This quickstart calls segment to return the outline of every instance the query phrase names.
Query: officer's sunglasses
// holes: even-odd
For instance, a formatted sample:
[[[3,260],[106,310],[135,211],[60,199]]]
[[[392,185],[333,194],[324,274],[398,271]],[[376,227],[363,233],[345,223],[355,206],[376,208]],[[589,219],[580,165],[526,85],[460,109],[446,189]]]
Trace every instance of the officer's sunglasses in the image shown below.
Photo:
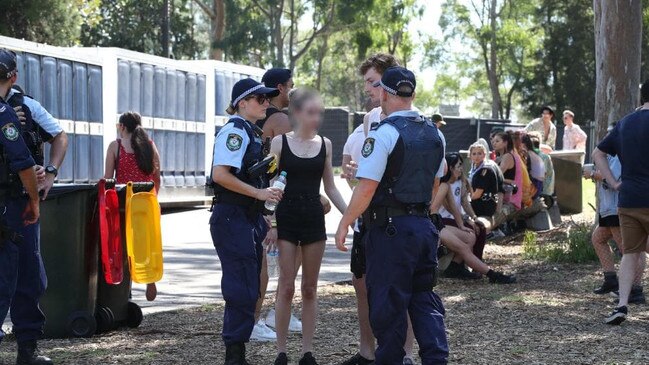
[[[254,99],[261,105],[263,105],[266,101],[270,102],[270,98],[267,95],[263,94],[256,94],[258,95],[253,95],[245,98],[245,100],[249,100]]]

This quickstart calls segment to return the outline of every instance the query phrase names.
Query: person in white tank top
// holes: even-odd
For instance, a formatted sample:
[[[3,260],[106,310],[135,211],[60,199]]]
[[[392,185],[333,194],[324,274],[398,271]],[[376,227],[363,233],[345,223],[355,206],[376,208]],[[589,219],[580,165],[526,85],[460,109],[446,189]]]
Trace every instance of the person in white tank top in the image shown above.
[[[460,210],[460,214],[464,215],[465,212],[462,206],[462,186],[463,180],[458,180],[450,184],[450,187],[453,199],[453,202],[458,209]],[[452,213],[447,210],[443,205],[439,210],[439,214],[443,217],[441,218],[455,219]]]

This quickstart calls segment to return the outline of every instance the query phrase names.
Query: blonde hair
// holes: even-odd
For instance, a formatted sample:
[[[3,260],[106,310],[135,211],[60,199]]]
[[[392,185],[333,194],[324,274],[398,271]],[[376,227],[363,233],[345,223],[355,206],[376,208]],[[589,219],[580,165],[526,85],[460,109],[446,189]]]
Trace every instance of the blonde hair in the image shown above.
[[[481,149],[485,155],[486,156],[488,156],[488,152],[486,147],[481,143],[479,142],[474,142],[469,148],[469,154],[471,154],[474,149]]]
[[[314,99],[321,100],[320,95],[317,90],[307,87],[299,87],[291,90],[288,95],[289,99],[289,115],[291,115],[297,110],[301,110],[306,103],[307,102]]]

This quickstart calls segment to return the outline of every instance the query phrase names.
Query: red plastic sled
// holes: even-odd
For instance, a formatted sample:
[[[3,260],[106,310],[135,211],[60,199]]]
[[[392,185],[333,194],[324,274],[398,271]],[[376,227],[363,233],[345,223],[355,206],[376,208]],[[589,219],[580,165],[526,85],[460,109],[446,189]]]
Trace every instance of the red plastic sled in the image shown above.
[[[107,183],[105,179],[100,179],[98,186],[99,222],[100,226],[101,248],[101,259],[106,283],[112,285],[117,285],[121,283],[123,279],[123,251],[121,237],[121,232],[119,208],[119,203],[116,190],[113,188],[106,189]]]

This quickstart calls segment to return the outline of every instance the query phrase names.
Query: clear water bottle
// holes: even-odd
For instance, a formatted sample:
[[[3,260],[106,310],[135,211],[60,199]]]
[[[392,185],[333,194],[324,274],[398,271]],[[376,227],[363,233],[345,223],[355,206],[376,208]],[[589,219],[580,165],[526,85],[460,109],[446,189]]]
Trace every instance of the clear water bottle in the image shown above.
[[[275,278],[279,276],[279,252],[277,248],[276,248],[267,253],[267,269],[269,278]]]
[[[282,171],[279,176],[276,180],[273,185],[273,188],[277,188],[283,191],[284,191],[286,184],[286,179],[287,173],[284,171]],[[277,204],[269,201],[268,200],[265,204],[266,211],[271,212],[271,213],[275,211]]]

